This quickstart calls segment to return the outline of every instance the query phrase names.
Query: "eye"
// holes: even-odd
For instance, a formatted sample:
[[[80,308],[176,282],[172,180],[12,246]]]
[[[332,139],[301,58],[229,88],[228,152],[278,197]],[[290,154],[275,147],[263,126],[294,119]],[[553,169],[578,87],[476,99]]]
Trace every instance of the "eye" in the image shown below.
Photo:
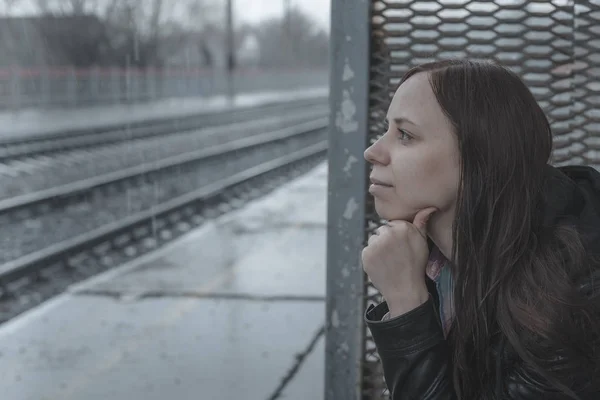
[[[398,129],[400,141],[408,141],[414,138],[406,131],[402,129]],[[404,135],[404,139],[403,137]]]

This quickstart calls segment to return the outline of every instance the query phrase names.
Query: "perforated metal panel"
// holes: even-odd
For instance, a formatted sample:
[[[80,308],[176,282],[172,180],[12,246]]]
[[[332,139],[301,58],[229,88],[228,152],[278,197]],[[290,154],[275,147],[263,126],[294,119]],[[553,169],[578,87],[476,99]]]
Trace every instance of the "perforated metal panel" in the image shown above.
[[[490,1],[448,0],[427,1],[407,0],[332,0],[331,127],[329,153],[329,207],[326,368],[326,399],[384,399],[388,397],[381,367],[373,340],[362,320],[365,308],[382,300],[360,268],[360,254],[372,229],[379,225],[370,196],[367,192],[368,168],[361,154],[384,130],[384,119],[389,102],[400,78],[414,65],[451,57],[497,60],[512,69],[523,78],[550,119],[555,141],[552,163],[556,165],[577,164],[600,165],[600,130],[598,105],[600,101],[600,0],[500,0]]]
[[[587,164],[598,168],[600,161],[600,109],[600,53],[600,0],[578,1],[574,5],[574,54],[572,79],[572,97],[573,103],[571,109],[572,121],[570,127],[573,133],[569,135],[565,134],[555,136],[555,143],[561,146],[561,150],[556,152],[557,161],[570,160],[575,163]]]
[[[389,101],[402,75],[415,65],[450,57],[498,60],[518,73],[525,81],[548,116],[555,136],[554,164],[600,164],[600,142],[597,107],[599,103],[600,81],[600,1],[520,1],[516,0],[494,1],[444,0],[432,1],[388,0],[384,1],[372,1],[369,115],[368,143],[372,143],[384,131],[383,122]],[[365,327],[363,371],[361,386],[363,399],[376,399],[387,398],[382,372],[372,337]],[[370,197],[366,197],[366,232],[378,226],[378,221]],[[365,307],[383,300],[371,284],[365,281]]]

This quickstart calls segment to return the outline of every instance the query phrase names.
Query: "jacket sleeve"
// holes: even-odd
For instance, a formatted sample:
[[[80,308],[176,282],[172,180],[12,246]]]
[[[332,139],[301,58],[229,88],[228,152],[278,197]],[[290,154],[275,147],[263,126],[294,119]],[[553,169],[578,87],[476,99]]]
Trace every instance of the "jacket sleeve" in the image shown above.
[[[365,314],[365,320],[371,332],[380,356],[384,372],[385,380],[393,400],[405,399],[436,400],[453,400],[457,398],[453,388],[448,359],[449,352],[434,304],[433,298],[430,296],[429,300],[420,306],[400,316],[382,321],[383,317],[389,312],[388,305],[384,302],[376,306],[371,305]]]
[[[427,302],[403,315],[382,321],[382,319],[389,311],[387,303],[383,302],[376,306],[371,305],[366,312],[364,317],[374,339],[382,364],[385,378],[392,400],[406,399],[433,400],[453,400],[457,398],[453,387],[449,362],[449,352],[431,295]],[[513,400],[564,400],[572,398],[555,390],[520,362],[505,370],[500,384],[501,398]],[[600,399],[600,383],[591,377],[595,373],[590,371],[572,371],[570,380],[579,379],[584,381],[577,392],[581,400]],[[548,354],[557,353],[557,349],[548,348]]]

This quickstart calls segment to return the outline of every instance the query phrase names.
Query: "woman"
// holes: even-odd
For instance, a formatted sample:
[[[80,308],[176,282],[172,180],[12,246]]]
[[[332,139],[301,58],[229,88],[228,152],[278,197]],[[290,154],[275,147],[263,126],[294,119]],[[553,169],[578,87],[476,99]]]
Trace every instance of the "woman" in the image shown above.
[[[365,151],[365,157],[372,165],[370,193],[374,196],[375,208],[381,218],[388,221],[371,236],[362,254],[363,268],[385,301],[369,308],[364,316],[377,346],[392,399],[600,399],[600,174],[590,167],[576,166],[557,168],[548,165],[553,143],[548,120],[528,89],[515,73],[493,62],[448,60],[415,67],[404,76],[388,108],[386,132]]]

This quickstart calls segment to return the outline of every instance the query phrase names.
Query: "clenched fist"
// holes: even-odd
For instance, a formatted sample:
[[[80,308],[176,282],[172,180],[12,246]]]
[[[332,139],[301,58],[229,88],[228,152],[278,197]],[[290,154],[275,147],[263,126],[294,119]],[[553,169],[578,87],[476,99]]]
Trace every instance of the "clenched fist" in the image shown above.
[[[387,301],[391,318],[405,313],[426,302],[429,296],[425,281],[425,271],[429,254],[427,239],[427,221],[436,208],[426,208],[417,213],[412,223],[400,220],[389,221],[388,225],[381,226],[377,230],[377,234],[371,236],[368,241],[368,245],[362,251],[363,268],[373,284]]]

